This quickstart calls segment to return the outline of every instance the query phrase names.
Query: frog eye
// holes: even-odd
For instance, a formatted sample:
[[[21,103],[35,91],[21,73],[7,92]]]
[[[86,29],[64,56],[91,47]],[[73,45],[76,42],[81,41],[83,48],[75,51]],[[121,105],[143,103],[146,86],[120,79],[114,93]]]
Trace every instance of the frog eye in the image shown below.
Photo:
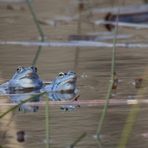
[[[35,72],[37,72],[37,67],[35,67]]]
[[[32,66],[31,68],[36,72],[37,72],[37,67]]]
[[[17,72],[21,72],[23,67],[18,67],[17,70]]]
[[[64,73],[62,72],[60,72],[58,76],[61,76],[59,77],[64,76]]]

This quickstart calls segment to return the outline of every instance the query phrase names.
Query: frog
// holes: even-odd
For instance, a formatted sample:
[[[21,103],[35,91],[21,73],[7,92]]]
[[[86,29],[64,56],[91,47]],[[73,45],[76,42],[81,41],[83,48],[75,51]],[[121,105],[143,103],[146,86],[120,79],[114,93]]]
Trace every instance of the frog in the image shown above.
[[[1,84],[0,86],[0,90],[4,89],[5,90],[10,93],[18,91],[29,90],[34,90],[42,88],[43,84],[43,83],[38,74],[37,73],[37,68],[35,66],[25,67],[21,67],[19,66],[16,71],[15,73],[10,80],[5,83]]]
[[[74,93],[72,92],[76,91],[76,84],[77,76],[75,72],[73,71],[69,71],[65,73],[64,72],[60,72],[56,78],[49,83],[51,84],[46,85],[43,89],[44,91],[49,92],[53,92],[68,93]]]
[[[22,95],[22,94],[30,92],[33,94],[34,94],[34,90],[39,90],[39,92],[37,93],[46,92],[49,98],[49,100],[68,100],[72,98],[77,94],[78,94],[78,90],[76,87],[77,74],[73,71],[69,71],[65,73],[64,72],[60,72],[57,77],[48,83],[44,83],[39,77],[37,73],[37,68],[32,66],[30,67],[18,67],[15,74],[12,77],[9,81],[1,85],[0,86],[0,94],[18,94]],[[3,90],[5,91],[2,91]]]
[[[65,73],[64,72],[60,72],[56,78],[49,82],[51,83],[47,84],[43,84],[42,88],[37,91],[32,91],[32,93],[20,94],[10,96],[12,102],[19,103],[27,98],[29,98],[29,95],[31,95],[42,92],[47,92],[47,96],[49,100],[54,101],[71,100],[73,100],[78,96],[79,92],[77,88],[76,89],[76,84],[77,76],[75,72],[73,71],[69,71]],[[20,106],[19,110],[22,111],[27,111],[36,112],[38,110],[37,106],[34,106],[30,107],[29,105],[25,104],[24,104]],[[75,108],[75,105],[68,105],[67,104],[66,109],[68,108],[70,110],[72,107]],[[65,108],[65,106],[63,107],[62,105],[61,109]],[[36,100],[38,100],[37,98]]]
[[[0,84],[0,89],[1,87],[6,89],[9,90],[8,96],[9,96],[11,101],[14,103],[20,103],[27,98],[32,96],[34,94],[45,92],[46,92],[47,96],[48,96],[49,100],[54,101],[68,100],[72,100],[76,98],[78,96],[79,92],[76,86],[77,76],[75,72],[73,71],[69,71],[65,73],[64,72],[60,72],[57,77],[48,83],[44,83],[39,77],[37,73],[37,68],[32,66],[30,67],[19,67],[16,71],[16,72],[9,81],[1,85]],[[35,112],[39,109],[38,106],[34,105],[35,106],[30,106],[26,104],[23,104],[19,107],[19,111],[28,111]],[[22,90],[27,89],[27,90],[31,88],[34,88],[29,93],[25,91],[26,92],[19,91]],[[68,107],[68,109],[73,107],[73,105],[67,106],[66,106],[66,110]],[[38,98],[34,101],[40,101],[40,98]],[[62,109],[65,108],[65,106],[63,107],[62,105]],[[74,107],[75,109],[75,104]]]

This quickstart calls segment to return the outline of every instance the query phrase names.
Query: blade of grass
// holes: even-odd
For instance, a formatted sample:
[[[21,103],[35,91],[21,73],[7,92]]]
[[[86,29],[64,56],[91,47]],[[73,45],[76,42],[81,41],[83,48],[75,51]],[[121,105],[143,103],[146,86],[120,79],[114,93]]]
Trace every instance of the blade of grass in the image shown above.
[[[32,5],[31,6],[31,1],[30,0],[26,0],[28,7],[30,11],[35,24],[38,31],[40,35],[40,39],[41,37],[40,41],[43,42],[44,42],[44,34],[42,29],[41,28],[39,23],[35,12]],[[36,65],[36,63],[40,54],[42,47],[43,46],[39,46],[37,51],[33,60],[32,65]]]
[[[81,140],[82,142],[82,139],[88,134],[85,132],[83,133],[71,144],[70,144],[69,148],[74,148]]]
[[[23,104],[33,99],[35,98],[33,97],[42,96],[47,92],[44,92],[36,95],[33,95],[33,96],[26,99],[20,102],[20,103],[9,109],[5,112],[0,115],[0,120],[2,118],[10,112],[14,111],[15,110]]]
[[[48,104],[49,100],[47,96],[46,95],[46,100],[45,113],[45,121],[46,135],[46,148],[49,148],[50,147],[49,142],[50,142],[49,139],[49,102]]]
[[[77,22],[77,34],[80,35],[82,34],[82,15],[81,14],[83,10],[83,2],[82,2],[79,0],[78,7],[79,18]],[[80,52],[80,47],[76,47],[75,52],[74,67],[74,69],[77,73],[78,71],[78,66],[79,62],[78,64],[79,60]]]
[[[96,141],[99,148],[102,148],[101,140],[99,139],[96,140]]]
[[[3,133],[1,137],[2,141],[6,138],[7,133],[9,130],[9,128],[12,122],[15,115],[15,112],[13,112],[13,113],[7,124],[5,125],[6,129],[4,133]]]
[[[109,84],[107,94],[105,100],[106,100],[102,111],[101,116],[99,121],[98,126],[96,133],[97,139],[99,139],[99,137],[104,121],[105,117],[107,112],[109,101],[111,95],[113,82],[112,79]]]
[[[132,132],[133,128],[134,125],[137,118],[137,116],[140,110],[139,104],[136,104],[132,106],[130,113],[129,113],[124,127],[122,132],[121,137],[119,141],[119,143],[117,147],[118,148],[126,148],[126,146],[129,140],[131,132]]]
[[[118,143],[117,148],[126,148],[130,138],[132,132],[136,123],[136,121],[140,112],[141,107],[140,104],[135,104],[131,106],[129,114],[127,116],[127,120],[126,118],[125,124],[121,133],[121,136]],[[148,85],[148,79],[147,75],[148,71],[147,68],[143,74],[143,78],[145,82],[144,81],[143,88],[140,88],[138,92],[137,96],[139,95],[141,96],[137,98],[137,102],[141,102],[141,100],[144,100],[144,97],[147,96],[147,89],[146,89]]]
[[[109,102],[110,97],[111,99],[112,89],[114,78],[114,76],[116,72],[115,67],[115,62],[116,58],[115,60],[116,54],[115,56],[116,52],[116,39],[118,31],[118,20],[117,18],[116,25],[114,32],[113,45],[112,55],[111,68],[111,76],[109,84],[108,89],[105,100],[106,100],[102,111],[100,119],[98,125],[97,132],[96,130],[97,141],[99,140],[99,136],[101,132],[101,130],[103,126],[104,121],[106,116]],[[100,147],[99,144],[98,146]]]

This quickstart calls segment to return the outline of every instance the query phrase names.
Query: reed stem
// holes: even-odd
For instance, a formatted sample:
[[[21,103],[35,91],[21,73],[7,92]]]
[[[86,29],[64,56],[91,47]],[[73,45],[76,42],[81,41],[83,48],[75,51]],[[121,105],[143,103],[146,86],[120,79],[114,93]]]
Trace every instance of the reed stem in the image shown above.
[[[46,95],[46,100],[45,113],[45,121],[46,135],[46,140],[47,144],[46,142],[46,148],[50,148],[49,141],[50,143],[49,138],[49,102],[48,104],[49,101],[47,96]]]
[[[20,103],[9,109],[5,112],[0,115],[0,118],[2,118],[10,112],[14,111],[15,110],[23,104],[33,99],[38,96],[42,96],[46,93],[44,92],[36,95],[31,96],[33,97],[29,97],[29,98],[22,101]]]
[[[88,134],[85,132],[81,134],[69,147],[70,148],[74,148],[81,140],[82,142],[82,139]]]
[[[30,0],[26,0],[28,7],[30,11],[35,24],[41,39],[39,40],[42,42],[44,42],[45,38],[44,40],[44,34],[42,28],[41,28],[39,23],[35,12],[32,5],[31,4]],[[42,47],[43,46],[39,46],[37,51],[33,60],[32,65],[36,65],[36,63],[40,54]]]
[[[111,98],[112,92],[112,88],[114,79],[115,71],[116,73],[115,66],[115,62],[116,58],[115,60],[116,54],[115,56],[116,52],[116,45],[115,47],[116,43],[116,39],[118,31],[118,18],[116,22],[117,23],[116,27],[114,31],[113,46],[112,55],[111,68],[111,72],[110,76],[111,76],[109,84],[107,93],[106,97],[105,101],[106,100],[102,111],[100,119],[98,125],[97,132],[96,130],[97,141],[98,141],[103,125],[107,112],[108,108],[109,100]]]

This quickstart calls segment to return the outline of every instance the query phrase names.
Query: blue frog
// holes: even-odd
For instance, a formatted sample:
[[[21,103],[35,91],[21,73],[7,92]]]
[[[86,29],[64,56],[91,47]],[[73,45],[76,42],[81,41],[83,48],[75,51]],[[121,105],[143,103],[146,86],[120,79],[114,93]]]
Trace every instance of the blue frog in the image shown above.
[[[54,92],[67,93],[71,93],[75,91],[76,89],[76,83],[77,77],[76,73],[72,71],[68,71],[67,73],[60,72],[56,78],[52,81],[51,82],[50,84],[45,86],[42,90],[48,92]]]
[[[2,94],[6,94],[7,93],[10,98],[11,101],[18,104],[29,97],[31,97],[31,95],[43,92],[47,92],[47,97],[48,95],[49,100],[55,101],[66,100],[73,100],[78,94],[78,90],[76,87],[76,83],[77,77],[76,73],[72,71],[68,71],[67,73],[60,72],[56,78],[48,84],[44,84],[37,74],[37,68],[35,67],[19,67],[16,72],[11,79],[7,82],[1,85],[0,86],[0,93],[1,91],[1,87],[3,90],[7,90]],[[26,104],[24,104],[20,106],[19,110],[28,111],[32,111],[34,112],[38,110],[38,106],[30,106]],[[37,98],[39,99],[32,100],[34,101],[38,101],[41,99]]]
[[[1,92],[5,92],[12,93],[16,91],[30,90],[34,90],[42,88],[43,84],[42,80],[39,77],[37,73],[37,68],[33,66],[29,67],[18,67],[15,73],[9,81],[1,85],[0,86],[0,90]],[[3,89],[4,91],[2,91]]]
[[[60,72],[56,78],[48,84],[44,84],[37,74],[37,68],[32,66],[30,67],[18,67],[16,72],[9,81],[1,85],[0,86],[0,94],[19,94],[21,95],[25,93],[32,92],[34,95],[34,91],[45,92],[47,92],[50,100],[68,100],[72,98],[77,94],[78,94],[78,90],[76,87],[76,83],[77,77],[76,73],[72,71],[68,71],[67,73]]]

